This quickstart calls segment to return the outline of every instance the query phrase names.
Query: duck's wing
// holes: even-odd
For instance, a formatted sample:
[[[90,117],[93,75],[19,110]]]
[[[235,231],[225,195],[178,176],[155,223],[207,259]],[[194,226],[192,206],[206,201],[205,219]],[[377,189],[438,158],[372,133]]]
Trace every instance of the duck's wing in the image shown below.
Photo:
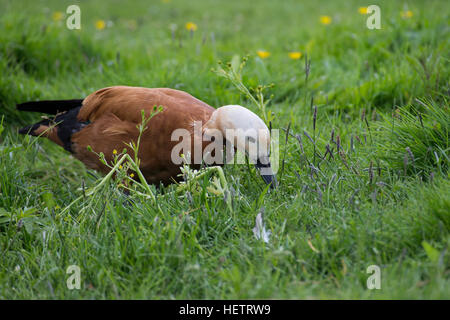
[[[166,88],[151,88],[120,86],[114,86],[101,89],[91,94],[84,99],[82,107],[78,115],[78,119],[83,122],[88,121],[92,122],[108,113],[112,113],[121,120],[136,123],[140,123],[142,120],[141,111],[145,110],[147,117],[154,107],[162,106],[164,110],[169,109],[178,112],[182,112],[186,115],[193,115],[200,118],[208,118],[215,109],[204,102],[183,91]]]
[[[108,169],[98,161],[98,156],[87,149],[88,145],[97,153],[103,153],[109,163],[113,158],[113,150],[120,152],[125,148],[131,153],[126,144],[137,140],[139,133],[136,125],[142,122],[142,109],[148,117],[153,108],[161,106],[163,110],[152,118],[142,136],[139,152],[142,173],[150,183],[167,182],[176,177],[179,172],[179,165],[174,164],[171,157],[172,149],[180,142],[172,140],[172,134],[178,129],[183,129],[193,133],[194,120],[204,124],[208,121],[215,109],[205,103],[182,91],[165,88],[153,88],[121,87],[111,87],[99,90],[90,95],[83,101],[83,105],[78,114],[78,121],[90,124],[72,136],[74,155],[89,167],[106,172]],[[191,136],[193,148],[194,135]]]

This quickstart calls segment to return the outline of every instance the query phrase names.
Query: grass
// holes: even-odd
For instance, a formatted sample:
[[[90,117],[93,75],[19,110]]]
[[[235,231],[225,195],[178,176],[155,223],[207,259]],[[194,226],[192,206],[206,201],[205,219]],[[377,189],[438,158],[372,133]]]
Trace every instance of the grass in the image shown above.
[[[369,30],[364,26],[367,17],[358,13],[361,1],[299,3],[295,1],[177,1],[138,1],[124,7],[123,2],[79,2],[82,13],[82,29],[74,32],[65,28],[65,20],[53,20],[53,12],[63,12],[74,1],[37,1],[32,3],[15,0],[0,3],[0,105],[3,122],[0,128],[0,299],[138,298],[154,299],[279,298],[449,299],[450,187],[448,172],[449,150],[449,4],[445,1],[375,1],[381,8],[382,30]],[[17,135],[17,127],[38,120],[40,115],[16,112],[15,103],[36,99],[80,98],[99,88],[117,84],[177,88],[188,92],[214,106],[240,104],[248,107],[280,129],[280,188],[269,194],[254,169],[243,166],[224,166],[225,182],[212,171],[180,190],[176,187],[137,189],[126,198],[117,182],[101,183],[103,176],[89,170],[61,148],[45,140]],[[265,103],[255,104],[245,91],[210,69],[225,68],[229,60],[233,69],[248,55],[248,60],[242,71],[242,83],[255,96],[263,95]],[[269,244],[255,238],[252,231],[257,214],[263,211],[266,227],[271,233]],[[367,290],[368,266],[377,264],[381,269],[381,290]],[[81,268],[81,290],[69,290],[66,284],[70,264]],[[329,15],[333,22],[326,26],[319,23],[320,15]],[[189,20],[199,25],[195,33],[184,29]],[[288,58],[291,50],[304,53],[299,61]],[[261,60],[256,50],[267,50],[271,56]],[[402,19],[400,11],[411,10],[414,16]],[[95,24],[101,18],[108,27],[96,30]],[[156,202],[147,196],[153,192]]]

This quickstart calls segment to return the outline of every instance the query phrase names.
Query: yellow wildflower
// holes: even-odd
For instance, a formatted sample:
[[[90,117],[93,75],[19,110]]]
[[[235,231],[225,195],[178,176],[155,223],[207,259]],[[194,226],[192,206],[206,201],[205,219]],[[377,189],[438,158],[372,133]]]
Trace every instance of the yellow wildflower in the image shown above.
[[[113,151],[114,156],[116,153],[117,155],[117,150],[115,148]]]
[[[62,20],[64,15],[63,16],[63,12],[57,11],[53,13],[52,18],[54,21],[58,21]]]
[[[119,169],[122,169],[124,167],[121,165],[119,165]]]
[[[104,20],[97,20],[95,23],[95,27],[99,30],[103,30],[106,26],[106,24]]]
[[[133,172],[132,174],[131,172],[130,177],[133,178],[134,176]]]
[[[366,7],[359,7],[358,10],[359,13],[362,14],[367,14],[368,12],[368,8]]]
[[[262,50],[258,50],[257,53],[258,56],[262,59],[264,59],[270,56],[270,52]]]
[[[288,54],[290,59],[296,60],[300,59],[302,57],[302,53],[300,52],[289,52]]]
[[[402,11],[400,14],[402,18],[411,18],[413,16],[413,12],[410,10],[405,10],[407,11]]]
[[[328,25],[332,22],[332,18],[329,16],[323,15],[325,16],[320,16],[320,23],[325,24],[323,25]]]
[[[198,27],[197,26],[195,23],[191,22],[187,22],[185,26],[187,30],[192,31],[196,31]]]

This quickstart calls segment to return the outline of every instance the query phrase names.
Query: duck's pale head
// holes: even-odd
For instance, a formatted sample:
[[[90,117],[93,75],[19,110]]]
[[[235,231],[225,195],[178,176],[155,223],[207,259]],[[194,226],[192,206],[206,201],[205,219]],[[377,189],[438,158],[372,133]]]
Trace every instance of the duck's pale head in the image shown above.
[[[261,118],[247,108],[237,105],[227,105],[217,109],[212,115],[208,122],[204,126],[204,134],[213,136],[214,130],[219,130],[227,141],[232,144],[234,148],[248,155],[249,161],[257,167],[263,179],[267,184],[271,184],[271,187],[275,187],[277,183],[275,175],[272,170],[269,158],[271,137],[270,132],[267,126]]]

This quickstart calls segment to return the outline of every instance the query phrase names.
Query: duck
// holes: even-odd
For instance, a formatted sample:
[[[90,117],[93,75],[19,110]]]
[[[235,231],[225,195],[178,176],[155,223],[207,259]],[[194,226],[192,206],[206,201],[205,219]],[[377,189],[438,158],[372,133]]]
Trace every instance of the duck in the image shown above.
[[[202,164],[223,166],[225,162],[219,155],[225,149],[225,145],[234,151],[238,150],[247,155],[250,162],[255,165],[265,183],[272,188],[276,187],[276,176],[272,170],[269,157],[270,141],[270,132],[263,120],[250,110],[240,105],[226,105],[216,109],[208,104],[183,91],[169,88],[152,88],[125,86],[112,86],[97,90],[83,99],[30,101],[21,103],[16,106],[19,111],[37,112],[51,115],[38,122],[19,129],[19,133],[48,139],[62,147],[89,168],[107,174],[111,169],[98,156],[102,153],[107,163],[112,163],[118,149],[131,154],[131,150],[125,150],[129,144],[140,139],[140,144],[138,152],[139,168],[148,183],[157,185],[174,183],[181,180],[181,168],[184,163],[179,159],[186,154],[192,155],[200,149],[200,156],[188,163],[198,169]],[[144,115],[150,118],[144,131],[140,133],[139,127]],[[212,143],[220,148],[212,152],[204,152],[212,149]],[[184,138],[182,144],[179,137]]]

